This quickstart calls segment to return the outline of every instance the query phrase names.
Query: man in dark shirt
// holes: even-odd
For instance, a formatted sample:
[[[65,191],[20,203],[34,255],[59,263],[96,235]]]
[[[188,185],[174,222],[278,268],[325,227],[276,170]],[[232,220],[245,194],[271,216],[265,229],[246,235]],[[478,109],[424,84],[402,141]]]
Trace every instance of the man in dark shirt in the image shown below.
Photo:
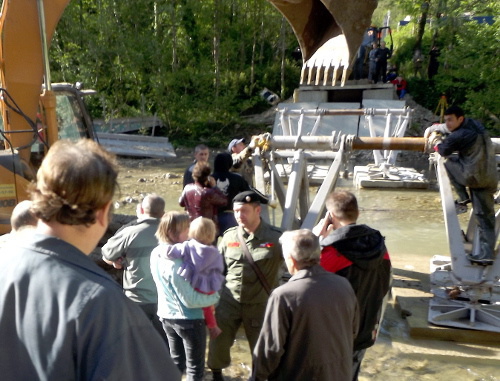
[[[479,227],[480,252],[476,255],[467,255],[471,261],[487,265],[492,264],[496,240],[495,225],[494,194],[497,188],[497,175],[495,154],[491,140],[485,128],[477,121],[465,117],[462,109],[457,106],[452,106],[445,111],[445,124],[435,125],[426,129],[424,136],[428,138],[431,147],[442,156],[446,158],[445,167],[451,182],[455,189],[459,198],[455,203],[466,212],[466,205],[471,202],[473,207],[475,217]],[[458,155],[452,155],[455,151]]]
[[[194,183],[194,178],[193,180],[192,174],[194,167],[197,162],[208,162],[209,158],[209,149],[205,144],[200,144],[195,147],[194,154],[194,161],[186,170],[183,177],[183,188],[188,184]]]
[[[387,79],[387,60],[391,57],[392,53],[390,49],[386,47],[386,42],[382,41],[378,50],[377,73],[378,71],[377,78],[381,79],[382,83],[386,83]]]
[[[372,49],[369,53],[369,72],[368,76],[369,82],[373,84],[378,82],[378,69],[379,53],[379,49],[376,42],[372,42]]]

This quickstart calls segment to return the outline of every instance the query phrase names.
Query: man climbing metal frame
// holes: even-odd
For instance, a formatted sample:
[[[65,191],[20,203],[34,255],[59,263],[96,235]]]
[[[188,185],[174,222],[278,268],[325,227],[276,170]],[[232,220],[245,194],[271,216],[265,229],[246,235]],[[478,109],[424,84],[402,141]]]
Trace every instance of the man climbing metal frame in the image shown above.
[[[479,252],[469,254],[468,259],[472,262],[487,265],[492,265],[496,240],[495,226],[494,194],[497,189],[497,174],[495,154],[491,140],[485,128],[479,122],[465,117],[462,109],[457,106],[452,106],[444,112],[445,123],[432,126],[426,129],[424,137],[428,138],[429,146],[429,152],[433,150],[446,158],[445,167],[449,178],[458,196],[456,203],[457,213],[462,213],[466,211],[466,204],[472,203],[475,218],[478,225],[480,248]]]

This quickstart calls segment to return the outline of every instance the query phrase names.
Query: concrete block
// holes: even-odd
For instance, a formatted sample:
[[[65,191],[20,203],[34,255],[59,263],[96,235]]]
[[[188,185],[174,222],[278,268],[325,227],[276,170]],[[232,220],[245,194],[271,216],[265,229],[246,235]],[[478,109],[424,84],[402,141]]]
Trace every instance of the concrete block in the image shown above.
[[[328,91],[317,90],[305,91],[299,90],[297,88],[294,92],[294,102],[327,102],[328,100]]]

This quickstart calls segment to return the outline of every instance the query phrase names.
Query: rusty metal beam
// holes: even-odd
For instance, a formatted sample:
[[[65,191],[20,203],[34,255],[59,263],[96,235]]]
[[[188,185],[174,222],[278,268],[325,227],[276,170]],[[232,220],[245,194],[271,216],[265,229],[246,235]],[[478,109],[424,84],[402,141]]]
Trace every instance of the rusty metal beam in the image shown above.
[[[387,138],[381,137],[355,137],[346,144],[350,144],[352,150],[372,150],[376,149],[383,150],[396,150],[417,151],[424,152],[426,141],[426,139],[422,137]]]
[[[386,138],[382,137],[356,137],[350,134],[346,140],[346,144],[349,150],[399,150],[424,152],[426,142],[426,138],[420,137]],[[301,149],[323,151],[339,150],[340,141],[338,136],[273,136],[271,140],[271,146],[275,149]],[[493,145],[495,149],[495,153],[500,154],[500,138],[492,138]]]

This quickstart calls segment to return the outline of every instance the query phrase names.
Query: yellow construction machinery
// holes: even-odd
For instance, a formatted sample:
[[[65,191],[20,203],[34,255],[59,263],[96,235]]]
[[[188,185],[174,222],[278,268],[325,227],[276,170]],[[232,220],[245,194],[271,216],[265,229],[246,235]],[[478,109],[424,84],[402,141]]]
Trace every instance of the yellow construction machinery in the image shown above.
[[[0,21],[0,108],[2,115],[2,122],[0,128],[0,225],[0,234],[10,231],[10,215],[15,205],[20,201],[27,198],[26,189],[29,182],[34,177],[37,167],[47,149],[60,138],[78,139],[83,137],[94,138],[91,121],[82,102],[82,97],[85,93],[76,86],[51,83],[48,56],[49,44],[58,22],[69,0],[3,0]]]

